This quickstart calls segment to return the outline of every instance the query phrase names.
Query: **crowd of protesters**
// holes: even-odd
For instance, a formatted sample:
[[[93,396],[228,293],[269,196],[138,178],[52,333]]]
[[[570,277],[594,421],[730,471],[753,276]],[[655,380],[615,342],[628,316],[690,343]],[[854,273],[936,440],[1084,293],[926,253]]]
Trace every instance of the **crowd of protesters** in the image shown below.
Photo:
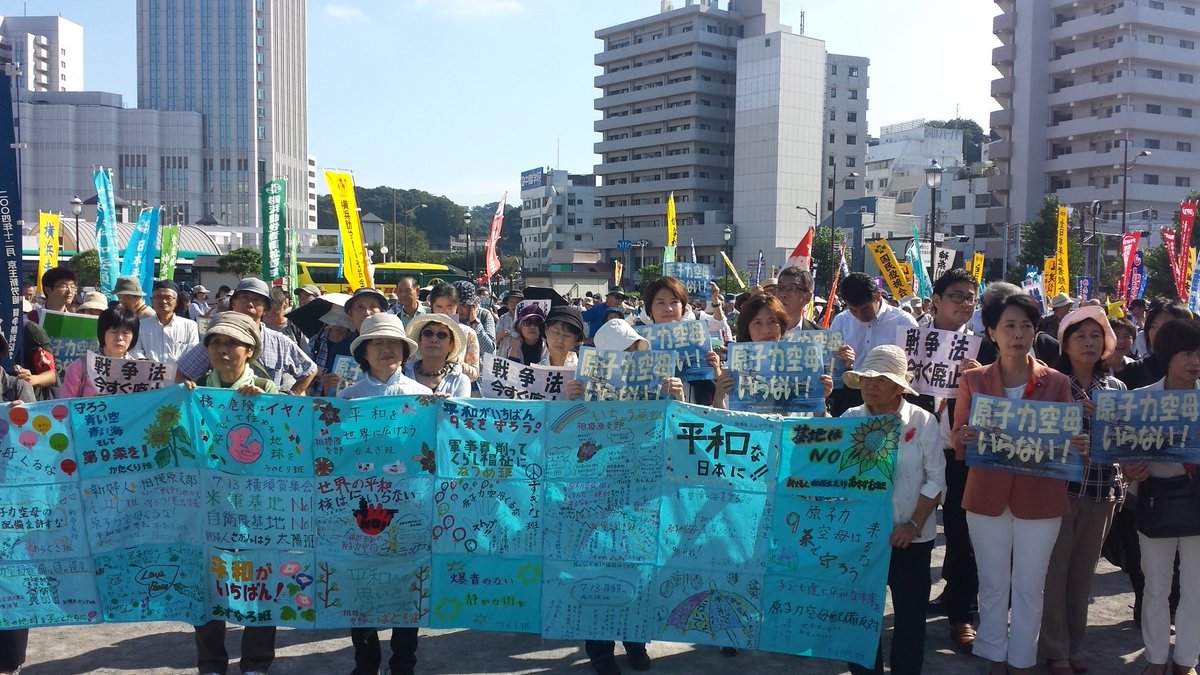
[[[851,672],[912,674],[923,671],[927,612],[947,615],[950,644],[985,661],[990,673],[1111,673],[1114,664],[1087,663],[1086,639],[1092,577],[1102,554],[1127,573],[1136,599],[1131,618],[1141,626],[1147,675],[1195,673],[1200,644],[1200,535],[1150,536],[1139,530],[1138,497],[1193,478],[1193,464],[1087,464],[1080,483],[967,466],[964,452],[979,436],[967,419],[974,395],[1082,404],[1086,423],[1095,391],[1189,389],[1200,387],[1200,323],[1176,301],[1132,302],[1121,308],[1059,295],[1043,305],[1011,284],[991,282],[982,293],[970,273],[955,268],[934,281],[931,297],[898,303],[865,274],[849,274],[838,286],[831,326],[845,340],[834,356],[847,367],[841,382],[821,378],[829,416],[895,415],[902,429],[894,480],[889,581],[895,627],[887,651],[881,639],[874,665],[849,664]],[[11,403],[98,395],[85,376],[83,360],[56,364],[52,340],[42,327],[47,311],[97,315],[96,352],[113,359],[144,359],[175,366],[184,386],[230,388],[248,396],[281,392],[347,398],[409,394],[461,397],[479,395],[481,358],[489,354],[526,364],[574,367],[584,343],[602,350],[635,351],[650,348],[634,326],[696,321],[712,339],[713,379],[664,378],[661,396],[717,408],[725,407],[734,381],[723,359],[727,342],[777,342],[793,330],[817,330],[813,275],[793,266],[740,295],[721,294],[714,283],[710,297],[696,302],[677,278],[665,277],[647,282],[639,298],[619,287],[569,300],[550,293],[550,303],[528,302],[523,290],[510,290],[494,301],[488,289],[464,280],[421,289],[413,278],[402,279],[391,294],[364,287],[334,302],[311,284],[289,292],[251,277],[215,292],[162,279],[146,290],[132,277],[119,278],[112,301],[98,292],[77,298],[78,280],[68,267],[45,272],[42,295],[26,287],[20,348],[15,354],[0,340],[0,352],[14,365],[0,377],[0,397]],[[897,346],[897,329],[919,326],[980,336],[980,353],[962,361],[958,397],[920,396],[913,390],[905,352]],[[224,621],[213,621],[194,629],[198,671],[203,674],[228,672]],[[275,654],[275,628],[251,626],[242,632],[241,671],[249,675],[268,672]],[[376,628],[354,628],[352,675],[378,674],[384,658]],[[388,667],[393,675],[416,672],[418,629],[394,628]],[[0,631],[0,674],[18,672],[25,658],[28,630]],[[584,650],[601,675],[622,672],[612,641],[588,640]],[[945,548],[942,596],[931,601],[931,561],[940,507]],[[625,642],[625,663],[636,671],[653,667],[647,644]],[[361,373],[352,379],[337,368],[340,356],[352,359]],[[1086,457],[1089,425],[1071,445]],[[303,330],[296,313],[316,316],[316,330]],[[577,382],[566,390],[571,399],[583,395]]]

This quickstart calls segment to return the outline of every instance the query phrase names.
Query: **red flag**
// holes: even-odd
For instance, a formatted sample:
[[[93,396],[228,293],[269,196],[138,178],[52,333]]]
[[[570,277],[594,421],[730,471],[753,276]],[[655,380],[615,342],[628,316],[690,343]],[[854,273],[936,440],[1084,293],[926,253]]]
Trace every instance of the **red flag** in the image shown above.
[[[814,230],[810,227],[787,259],[786,266],[797,266],[807,270],[811,268],[811,254]]]
[[[497,254],[497,247],[502,228],[507,197],[507,191],[498,204],[492,220],[485,252],[485,271],[483,277],[484,283],[500,270],[501,264]]]
[[[839,247],[840,251],[839,264],[835,270],[833,279],[823,315],[821,325],[822,329],[829,329],[833,314],[832,309],[842,268],[845,264],[845,255],[844,248]]]
[[[1165,249],[1177,292],[1179,291],[1181,275],[1178,263],[1177,248],[1177,231],[1169,229],[1162,229],[1160,233],[1162,237]]]
[[[1134,258],[1139,244],[1141,233],[1139,230],[1123,235],[1121,249],[1123,268],[1123,274],[1119,282],[1119,296],[1128,300],[1132,300],[1130,291],[1135,291],[1128,282],[1132,267]]]

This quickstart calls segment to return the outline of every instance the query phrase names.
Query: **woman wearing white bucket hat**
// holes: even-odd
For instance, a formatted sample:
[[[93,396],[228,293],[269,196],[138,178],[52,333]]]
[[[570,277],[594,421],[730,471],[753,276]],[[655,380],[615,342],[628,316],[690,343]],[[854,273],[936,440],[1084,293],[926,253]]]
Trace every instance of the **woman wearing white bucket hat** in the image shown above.
[[[916,394],[911,387],[905,352],[898,345],[875,346],[864,358],[860,368],[846,372],[842,378],[847,387],[861,389],[864,404],[846,410],[840,417],[892,415],[900,420],[900,436],[893,474],[892,517],[894,525],[888,538],[892,549],[887,584],[892,594],[895,625],[889,659],[892,673],[917,675],[922,671],[926,624],[925,610],[929,600],[931,581],[929,572],[936,528],[933,514],[945,490],[945,460],[936,419],[928,412],[906,401],[904,394]],[[852,675],[882,672],[882,642],[873,669],[849,663]]]

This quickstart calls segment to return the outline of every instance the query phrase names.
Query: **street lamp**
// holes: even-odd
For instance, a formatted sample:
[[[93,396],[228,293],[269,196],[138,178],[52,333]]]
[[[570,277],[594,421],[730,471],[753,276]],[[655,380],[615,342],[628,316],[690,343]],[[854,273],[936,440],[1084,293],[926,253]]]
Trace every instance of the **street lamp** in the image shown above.
[[[383,257],[383,263],[387,263],[387,255],[390,249],[385,245],[381,246],[379,250]]]
[[[472,247],[471,233],[470,228],[472,217],[469,211],[463,213],[464,228],[468,252],[471,277],[472,281],[476,279],[475,270],[475,260],[474,251]]]
[[[836,174],[837,168],[835,163],[832,170],[834,179],[832,187],[832,204],[830,230],[830,241],[829,245],[830,259],[829,281],[830,285],[829,292],[829,296],[833,294],[834,275],[835,271],[838,266],[838,262],[834,256],[834,237],[836,225],[836,216],[838,208],[836,198],[838,179]],[[850,172],[841,179],[843,181],[859,177],[858,172]]]
[[[1126,219],[1128,210],[1127,205],[1127,195],[1128,173],[1131,168],[1135,165],[1139,158],[1151,156],[1152,153],[1148,150],[1141,150],[1131,161],[1129,157],[1129,139],[1125,138],[1122,143],[1124,151],[1124,158],[1122,178],[1122,211],[1121,220],[1122,236],[1127,233]],[[1187,250],[1188,242],[1181,242],[1182,250]]]
[[[941,186],[944,170],[935,159],[925,170],[926,178],[926,185],[930,188],[931,203],[929,239],[930,247],[930,265],[928,273],[931,281],[933,281],[936,268],[936,250],[935,239],[937,210],[936,199],[936,192]]]
[[[726,272],[724,276],[725,285],[728,286],[728,279],[729,265],[731,262],[733,257],[731,245],[734,232],[730,226],[726,226],[722,231],[723,239],[725,243],[726,255],[727,261],[725,266]]]
[[[77,256],[81,248],[79,238],[80,234],[79,219],[83,207],[83,203],[79,196],[75,195],[72,200],[70,200],[71,207],[75,220],[75,252]]]
[[[413,219],[417,210],[427,208],[427,204],[420,204],[405,211],[407,224],[404,225],[404,257],[407,262],[409,259],[408,234],[413,223]],[[393,247],[395,243],[395,233],[393,228]]]

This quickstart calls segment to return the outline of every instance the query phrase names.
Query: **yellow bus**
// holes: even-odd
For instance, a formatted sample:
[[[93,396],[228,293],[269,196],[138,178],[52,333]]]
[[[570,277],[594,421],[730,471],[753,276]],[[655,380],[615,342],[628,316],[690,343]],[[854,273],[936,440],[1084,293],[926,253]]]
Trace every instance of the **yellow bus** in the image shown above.
[[[373,265],[375,287],[386,294],[393,292],[399,280],[404,277],[410,276],[416,278],[418,287],[425,287],[441,282],[450,282],[470,279],[463,271],[455,267],[439,264],[404,262],[382,263]],[[337,273],[339,265],[335,262],[318,262],[301,260],[297,262],[298,286],[314,284],[321,288],[323,293],[336,292],[349,293],[350,289],[345,279]]]

